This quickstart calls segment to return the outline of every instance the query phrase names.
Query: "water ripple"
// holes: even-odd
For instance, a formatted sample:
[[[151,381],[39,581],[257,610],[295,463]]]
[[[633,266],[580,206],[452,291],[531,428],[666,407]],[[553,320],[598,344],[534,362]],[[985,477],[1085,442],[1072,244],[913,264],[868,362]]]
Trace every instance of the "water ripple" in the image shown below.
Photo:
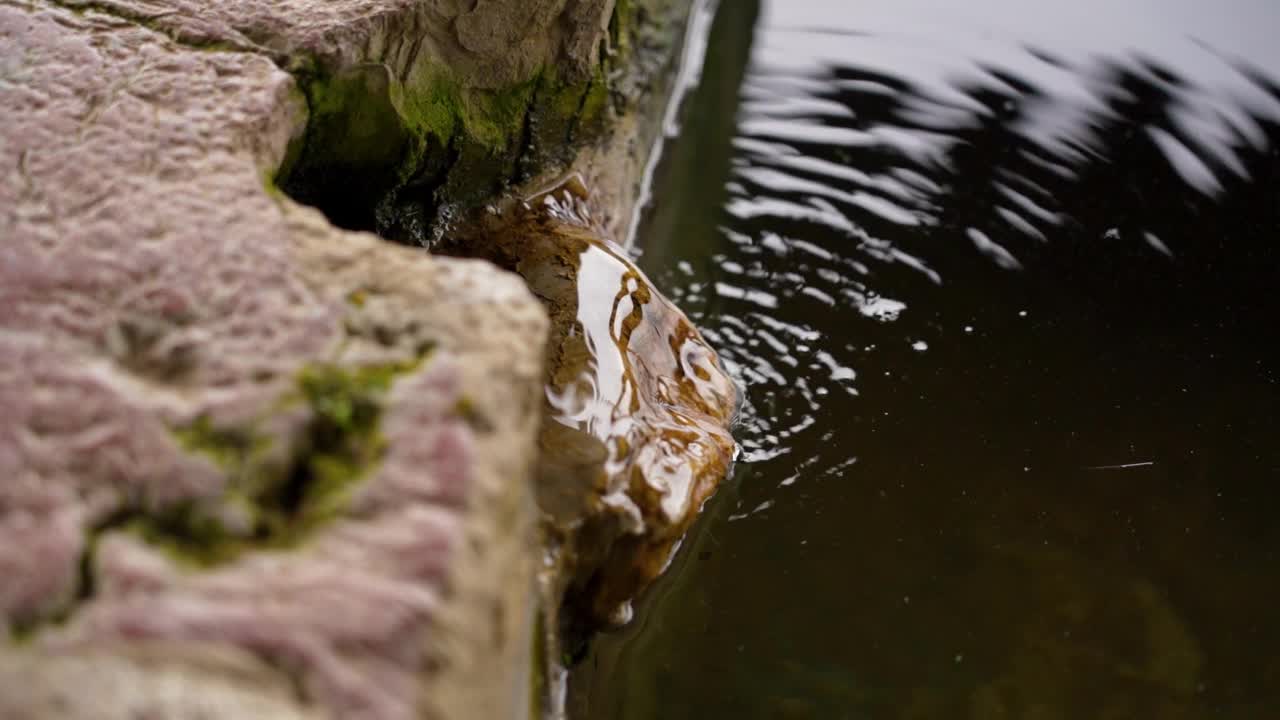
[[[1123,40],[1087,15],[1098,0],[1027,11],[1006,0],[994,0],[1009,12],[973,18],[943,3],[870,0],[856,13],[835,12],[818,0],[800,0],[779,11],[789,23],[765,21],[743,89],[722,231],[732,251],[715,256],[713,278],[675,288],[672,294],[698,316],[702,305],[718,309],[701,315],[737,378],[749,389],[742,430],[746,461],[773,456],[804,424],[771,415],[795,404],[819,412],[832,389],[855,395],[865,352],[829,340],[856,334],[884,342],[891,332],[921,338],[937,334],[921,299],[953,275],[971,284],[974,261],[996,272],[1018,273],[1094,221],[1100,207],[1122,209],[1097,235],[1169,260],[1190,250],[1177,242],[1176,215],[1159,206],[1173,202],[1196,213],[1199,202],[1220,202],[1273,167],[1280,121],[1280,89],[1263,67],[1280,68],[1280,56],[1267,35],[1246,30],[1239,18],[1213,16],[1190,38],[1159,19],[1195,3],[1138,1],[1129,9],[1093,8],[1119,17]],[[1119,188],[1109,196],[1090,196],[1091,186]],[[1149,176],[1114,179],[1140,166]],[[905,320],[911,328],[882,329]]]

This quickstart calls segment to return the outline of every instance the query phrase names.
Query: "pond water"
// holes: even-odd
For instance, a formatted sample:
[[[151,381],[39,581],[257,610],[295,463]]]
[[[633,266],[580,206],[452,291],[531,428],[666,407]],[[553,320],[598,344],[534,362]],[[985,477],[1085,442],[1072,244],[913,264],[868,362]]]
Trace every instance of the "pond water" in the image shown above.
[[[727,0],[718,13],[700,88],[688,101],[680,139],[669,147],[638,248],[645,271],[702,326],[746,391],[737,434],[743,450],[733,476],[707,507],[664,578],[641,599],[629,627],[597,638],[571,675],[570,714],[580,719],[721,718],[1122,720],[1280,717],[1280,348],[1275,338],[1280,302],[1280,6],[1272,0],[968,0],[778,0],[756,8]]]

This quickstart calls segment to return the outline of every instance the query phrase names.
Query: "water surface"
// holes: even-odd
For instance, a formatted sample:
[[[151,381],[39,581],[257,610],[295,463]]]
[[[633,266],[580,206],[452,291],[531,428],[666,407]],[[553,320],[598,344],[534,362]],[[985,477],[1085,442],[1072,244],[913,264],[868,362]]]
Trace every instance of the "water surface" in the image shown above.
[[[575,670],[570,699],[577,718],[1158,719],[1280,717],[1280,348],[1275,339],[1280,252],[1280,6],[1266,0],[1053,1],[781,0],[764,6],[741,84],[749,18],[745,3],[722,6],[701,87],[666,161],[639,248],[645,272],[698,322],[745,389],[737,471],[708,507],[665,577],[638,605],[633,624],[597,641]]]

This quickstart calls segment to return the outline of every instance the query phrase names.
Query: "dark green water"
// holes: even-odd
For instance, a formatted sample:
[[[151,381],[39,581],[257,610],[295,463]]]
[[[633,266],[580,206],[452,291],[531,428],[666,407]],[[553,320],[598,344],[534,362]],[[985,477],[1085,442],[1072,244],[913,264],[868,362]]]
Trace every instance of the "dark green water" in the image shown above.
[[[644,269],[699,322],[745,388],[736,473],[706,509],[666,576],[638,604],[632,625],[598,639],[571,676],[570,715],[580,719],[703,718],[1148,720],[1280,718],[1280,297],[1280,54],[1272,40],[1280,26],[1280,5],[1263,1],[1100,2],[973,2],[783,0],[763,7],[747,62],[752,14],[744,3],[721,7],[702,84],[659,176],[658,199],[641,234]]]

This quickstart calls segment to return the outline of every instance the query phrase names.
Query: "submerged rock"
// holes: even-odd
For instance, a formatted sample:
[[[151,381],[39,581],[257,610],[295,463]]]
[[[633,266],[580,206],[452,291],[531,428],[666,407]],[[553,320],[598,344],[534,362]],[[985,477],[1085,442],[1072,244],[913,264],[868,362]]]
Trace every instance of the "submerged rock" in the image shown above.
[[[552,564],[544,580],[554,605],[563,599],[570,634],[627,618],[630,600],[665,568],[675,548],[703,504],[726,475],[736,447],[728,430],[736,407],[736,389],[714,352],[687,317],[658,291],[592,216],[582,179],[572,176],[553,189],[490,211],[450,237],[456,247],[519,273],[546,307],[552,319],[537,490],[544,516]]]

